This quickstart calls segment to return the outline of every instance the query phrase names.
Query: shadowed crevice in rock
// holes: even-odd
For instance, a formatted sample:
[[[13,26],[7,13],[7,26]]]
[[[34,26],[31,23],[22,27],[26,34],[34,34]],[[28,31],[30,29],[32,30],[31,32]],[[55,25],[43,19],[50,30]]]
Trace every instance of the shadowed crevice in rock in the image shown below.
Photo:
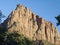
[[[15,22],[9,27],[8,28],[8,29],[13,28],[11,27],[16,26],[16,22]]]
[[[45,34],[47,41],[48,39],[47,30],[47,26],[45,26]]]
[[[40,18],[37,14],[36,19],[36,20],[38,27],[36,31],[37,34],[39,30],[41,30],[42,18]]]
[[[34,29],[35,22],[34,18],[34,14],[32,12],[32,17],[33,27]]]

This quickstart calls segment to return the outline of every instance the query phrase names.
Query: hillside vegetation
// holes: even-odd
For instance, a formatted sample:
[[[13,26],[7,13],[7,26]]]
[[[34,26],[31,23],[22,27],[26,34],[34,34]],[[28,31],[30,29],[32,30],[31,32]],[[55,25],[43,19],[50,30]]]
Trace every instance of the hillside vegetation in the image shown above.
[[[0,29],[0,45],[54,45],[46,41],[42,41],[42,40],[38,42],[39,41],[33,41],[28,38],[23,36],[23,35],[18,34],[17,32],[9,33],[5,31],[4,30],[1,26]]]

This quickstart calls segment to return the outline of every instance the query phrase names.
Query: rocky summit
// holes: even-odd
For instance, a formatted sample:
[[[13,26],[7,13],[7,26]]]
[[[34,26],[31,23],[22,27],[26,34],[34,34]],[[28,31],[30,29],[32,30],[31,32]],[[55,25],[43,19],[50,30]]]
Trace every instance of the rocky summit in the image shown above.
[[[54,26],[51,22],[47,21],[41,17],[40,17],[37,15],[31,12],[29,8],[25,7],[24,6],[19,4],[20,5],[17,5],[16,9],[13,11],[11,13],[6,20],[2,23],[3,27],[7,29],[9,33],[10,32],[14,32],[13,31],[19,32],[18,33],[23,35],[31,39],[32,40],[36,41],[37,40],[45,40],[49,42],[55,44],[53,43],[59,44],[60,40],[59,41],[60,38],[57,28],[55,27]]]

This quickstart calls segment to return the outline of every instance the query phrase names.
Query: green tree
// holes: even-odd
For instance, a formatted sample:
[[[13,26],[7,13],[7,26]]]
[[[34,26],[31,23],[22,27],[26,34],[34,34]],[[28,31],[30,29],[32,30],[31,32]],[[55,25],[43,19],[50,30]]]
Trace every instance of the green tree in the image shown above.
[[[0,11],[0,24],[2,20],[2,18],[6,17],[2,14],[2,13],[1,9]]]
[[[0,35],[0,45],[32,45],[32,41],[22,35],[21,35],[16,32],[10,33],[6,32],[1,34]]]
[[[56,16],[55,18],[57,21],[57,26],[59,26],[60,24],[60,15]]]
[[[6,41],[7,43],[5,44],[10,45],[32,45],[32,42],[27,38],[22,35],[21,35],[16,32],[15,32],[8,34],[6,37],[5,43]]]

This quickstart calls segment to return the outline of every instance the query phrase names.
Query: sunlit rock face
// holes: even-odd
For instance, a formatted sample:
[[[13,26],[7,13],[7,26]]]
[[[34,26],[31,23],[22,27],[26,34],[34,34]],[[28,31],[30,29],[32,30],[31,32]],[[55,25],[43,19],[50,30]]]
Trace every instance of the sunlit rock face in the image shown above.
[[[5,28],[9,31],[7,32],[11,32],[15,31],[31,39],[32,40],[47,40],[49,42],[54,43],[58,42],[56,40],[58,36],[59,35],[57,30],[53,25],[52,23],[47,21],[35,14],[30,11],[31,10],[26,7],[24,7],[24,6],[19,4],[18,6],[17,4],[17,8],[13,11],[11,13],[5,21],[4,20],[3,27]]]

